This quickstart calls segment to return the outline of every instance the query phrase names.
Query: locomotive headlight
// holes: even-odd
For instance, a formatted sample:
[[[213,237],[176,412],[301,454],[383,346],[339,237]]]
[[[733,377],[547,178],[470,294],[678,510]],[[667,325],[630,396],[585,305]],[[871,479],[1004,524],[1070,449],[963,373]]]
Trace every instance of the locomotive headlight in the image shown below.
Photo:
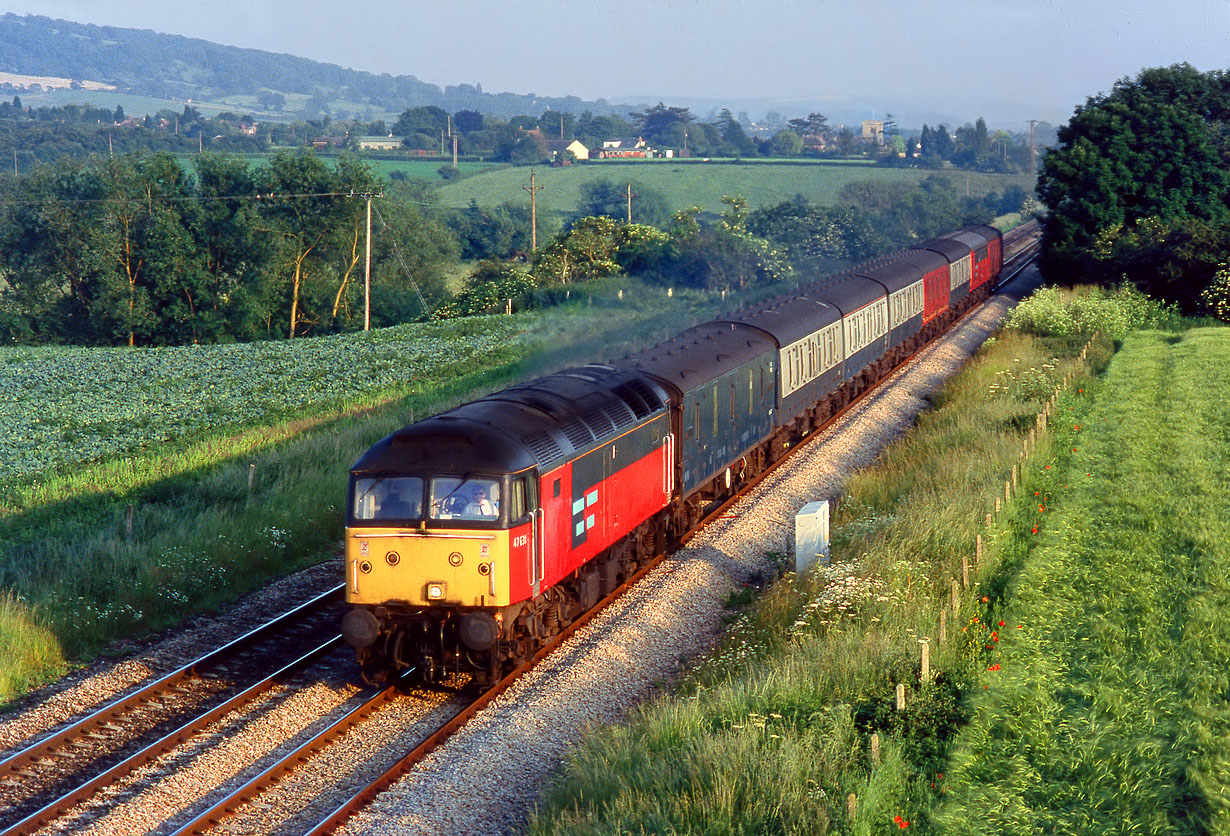
[[[426,596],[429,601],[444,601],[446,594],[446,584],[442,582],[429,582],[426,587]]]

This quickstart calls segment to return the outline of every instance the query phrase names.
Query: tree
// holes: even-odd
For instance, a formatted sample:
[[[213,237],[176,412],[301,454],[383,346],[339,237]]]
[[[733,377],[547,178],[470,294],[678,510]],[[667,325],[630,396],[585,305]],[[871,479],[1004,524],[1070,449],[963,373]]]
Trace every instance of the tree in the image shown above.
[[[802,152],[803,144],[802,137],[794,131],[783,129],[775,134],[772,143],[772,151],[775,155],[792,157],[797,156]]]
[[[302,317],[300,302],[305,282],[322,263],[325,245],[345,211],[344,201],[337,196],[338,182],[333,172],[316,155],[306,151],[278,151],[258,175],[259,192],[268,196],[262,203],[262,220],[275,237],[279,262],[287,274],[287,336],[292,339],[297,335]]]
[[[194,158],[197,192],[202,198],[191,217],[191,225],[209,283],[208,301],[196,306],[200,340],[207,339],[209,334],[245,339],[257,338],[267,331],[266,327],[276,303],[275,278],[269,264],[273,251],[268,235],[262,232],[258,201],[252,199],[257,193],[256,176],[252,167],[241,157],[207,152]]]
[[[745,132],[743,126],[738,119],[734,117],[729,109],[722,109],[717,124],[722,139],[726,146],[726,153],[734,155],[747,156],[755,153],[755,146]]]
[[[696,119],[687,107],[667,107],[660,101],[658,104],[644,111],[628,113],[630,118],[637,131],[644,137],[656,143],[663,143],[669,131],[678,126],[685,126]]]
[[[406,137],[416,133],[421,133],[433,138],[437,145],[441,132],[446,131],[448,127],[450,118],[448,113],[439,107],[431,106],[421,106],[408,109],[400,115],[393,129],[395,134]]]
[[[1222,74],[1202,75],[1187,65],[1144,71],[1137,78],[1118,81],[1110,94],[1091,97],[1059,132],[1059,146],[1046,152],[1037,192],[1050,211],[1044,223],[1046,245],[1041,266],[1051,279],[1076,275],[1117,282],[1124,273],[1141,273],[1133,263],[1154,258],[1166,231],[1203,223],[1220,224],[1226,217],[1230,185],[1223,155],[1206,120],[1222,121],[1229,113],[1226,106],[1226,77]],[[1173,297],[1190,304],[1201,288],[1173,289]]]
[[[796,118],[788,121],[789,128],[801,136],[824,136],[829,130],[826,116],[818,112],[812,112],[805,118]]]
[[[768,241],[750,232],[746,225],[748,213],[746,200],[738,196],[725,196],[721,199],[727,208],[718,223],[710,226],[702,226],[698,219],[699,209],[695,207],[676,213],[671,231],[674,251],[669,276],[684,284],[709,290],[742,289],[750,285],[780,281],[792,275],[793,271],[781,250]]]
[[[615,259],[617,222],[610,217],[599,216],[580,218],[574,222],[568,230],[562,232],[535,256],[533,275],[543,283],[560,284],[591,279],[618,273],[621,268]]]
[[[453,126],[454,132],[460,132],[465,133],[482,130],[484,128],[483,115],[477,111],[467,110],[459,110],[453,116]]]

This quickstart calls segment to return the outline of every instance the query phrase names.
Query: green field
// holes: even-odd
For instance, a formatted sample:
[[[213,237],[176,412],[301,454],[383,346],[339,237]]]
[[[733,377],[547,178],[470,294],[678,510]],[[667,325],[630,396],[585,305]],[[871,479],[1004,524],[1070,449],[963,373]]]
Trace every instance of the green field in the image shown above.
[[[865,181],[913,184],[936,172],[916,170],[798,162],[712,162],[650,160],[633,162],[597,161],[565,167],[536,167],[539,209],[570,214],[579,204],[582,184],[598,180],[633,183],[661,192],[671,212],[696,204],[711,212],[722,211],[722,195],[743,195],[752,208],[774,205],[799,194],[813,203],[832,205],[842,187],[848,183]],[[439,187],[441,204],[462,209],[475,199],[481,206],[528,200],[529,168],[506,167]],[[949,171],[939,175],[950,178],[960,193],[978,197],[1013,184],[1032,190],[1031,178],[1019,175],[1000,175]]]

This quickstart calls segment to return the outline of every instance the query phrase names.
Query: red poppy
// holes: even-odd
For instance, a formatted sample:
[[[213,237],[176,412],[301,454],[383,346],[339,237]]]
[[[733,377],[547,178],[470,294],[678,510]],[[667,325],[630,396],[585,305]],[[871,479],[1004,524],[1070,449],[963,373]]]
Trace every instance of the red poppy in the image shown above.
[[[1003,627],[1005,626],[1005,622],[1003,621],[999,621],[998,624],[999,627]]]

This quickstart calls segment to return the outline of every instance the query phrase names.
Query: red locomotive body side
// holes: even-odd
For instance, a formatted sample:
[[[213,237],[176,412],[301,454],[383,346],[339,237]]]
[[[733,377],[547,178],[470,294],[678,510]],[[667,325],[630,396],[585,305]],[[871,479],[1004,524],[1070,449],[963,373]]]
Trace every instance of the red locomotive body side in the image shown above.
[[[543,476],[540,487],[544,565],[542,588],[556,584],[667,506],[670,497],[668,480],[671,464],[668,443],[651,445],[647,452],[624,463],[618,461],[620,446],[655,422],[651,421]],[[528,577],[525,586],[513,590],[529,594]],[[655,420],[665,427],[665,415]],[[617,470],[611,467],[612,462],[620,465]]]
[[[534,554],[534,527],[532,523],[527,523],[518,527],[510,529],[508,538],[509,548],[508,560],[502,568],[508,572],[510,600],[517,602],[533,596],[530,575],[533,570],[532,562]]]

